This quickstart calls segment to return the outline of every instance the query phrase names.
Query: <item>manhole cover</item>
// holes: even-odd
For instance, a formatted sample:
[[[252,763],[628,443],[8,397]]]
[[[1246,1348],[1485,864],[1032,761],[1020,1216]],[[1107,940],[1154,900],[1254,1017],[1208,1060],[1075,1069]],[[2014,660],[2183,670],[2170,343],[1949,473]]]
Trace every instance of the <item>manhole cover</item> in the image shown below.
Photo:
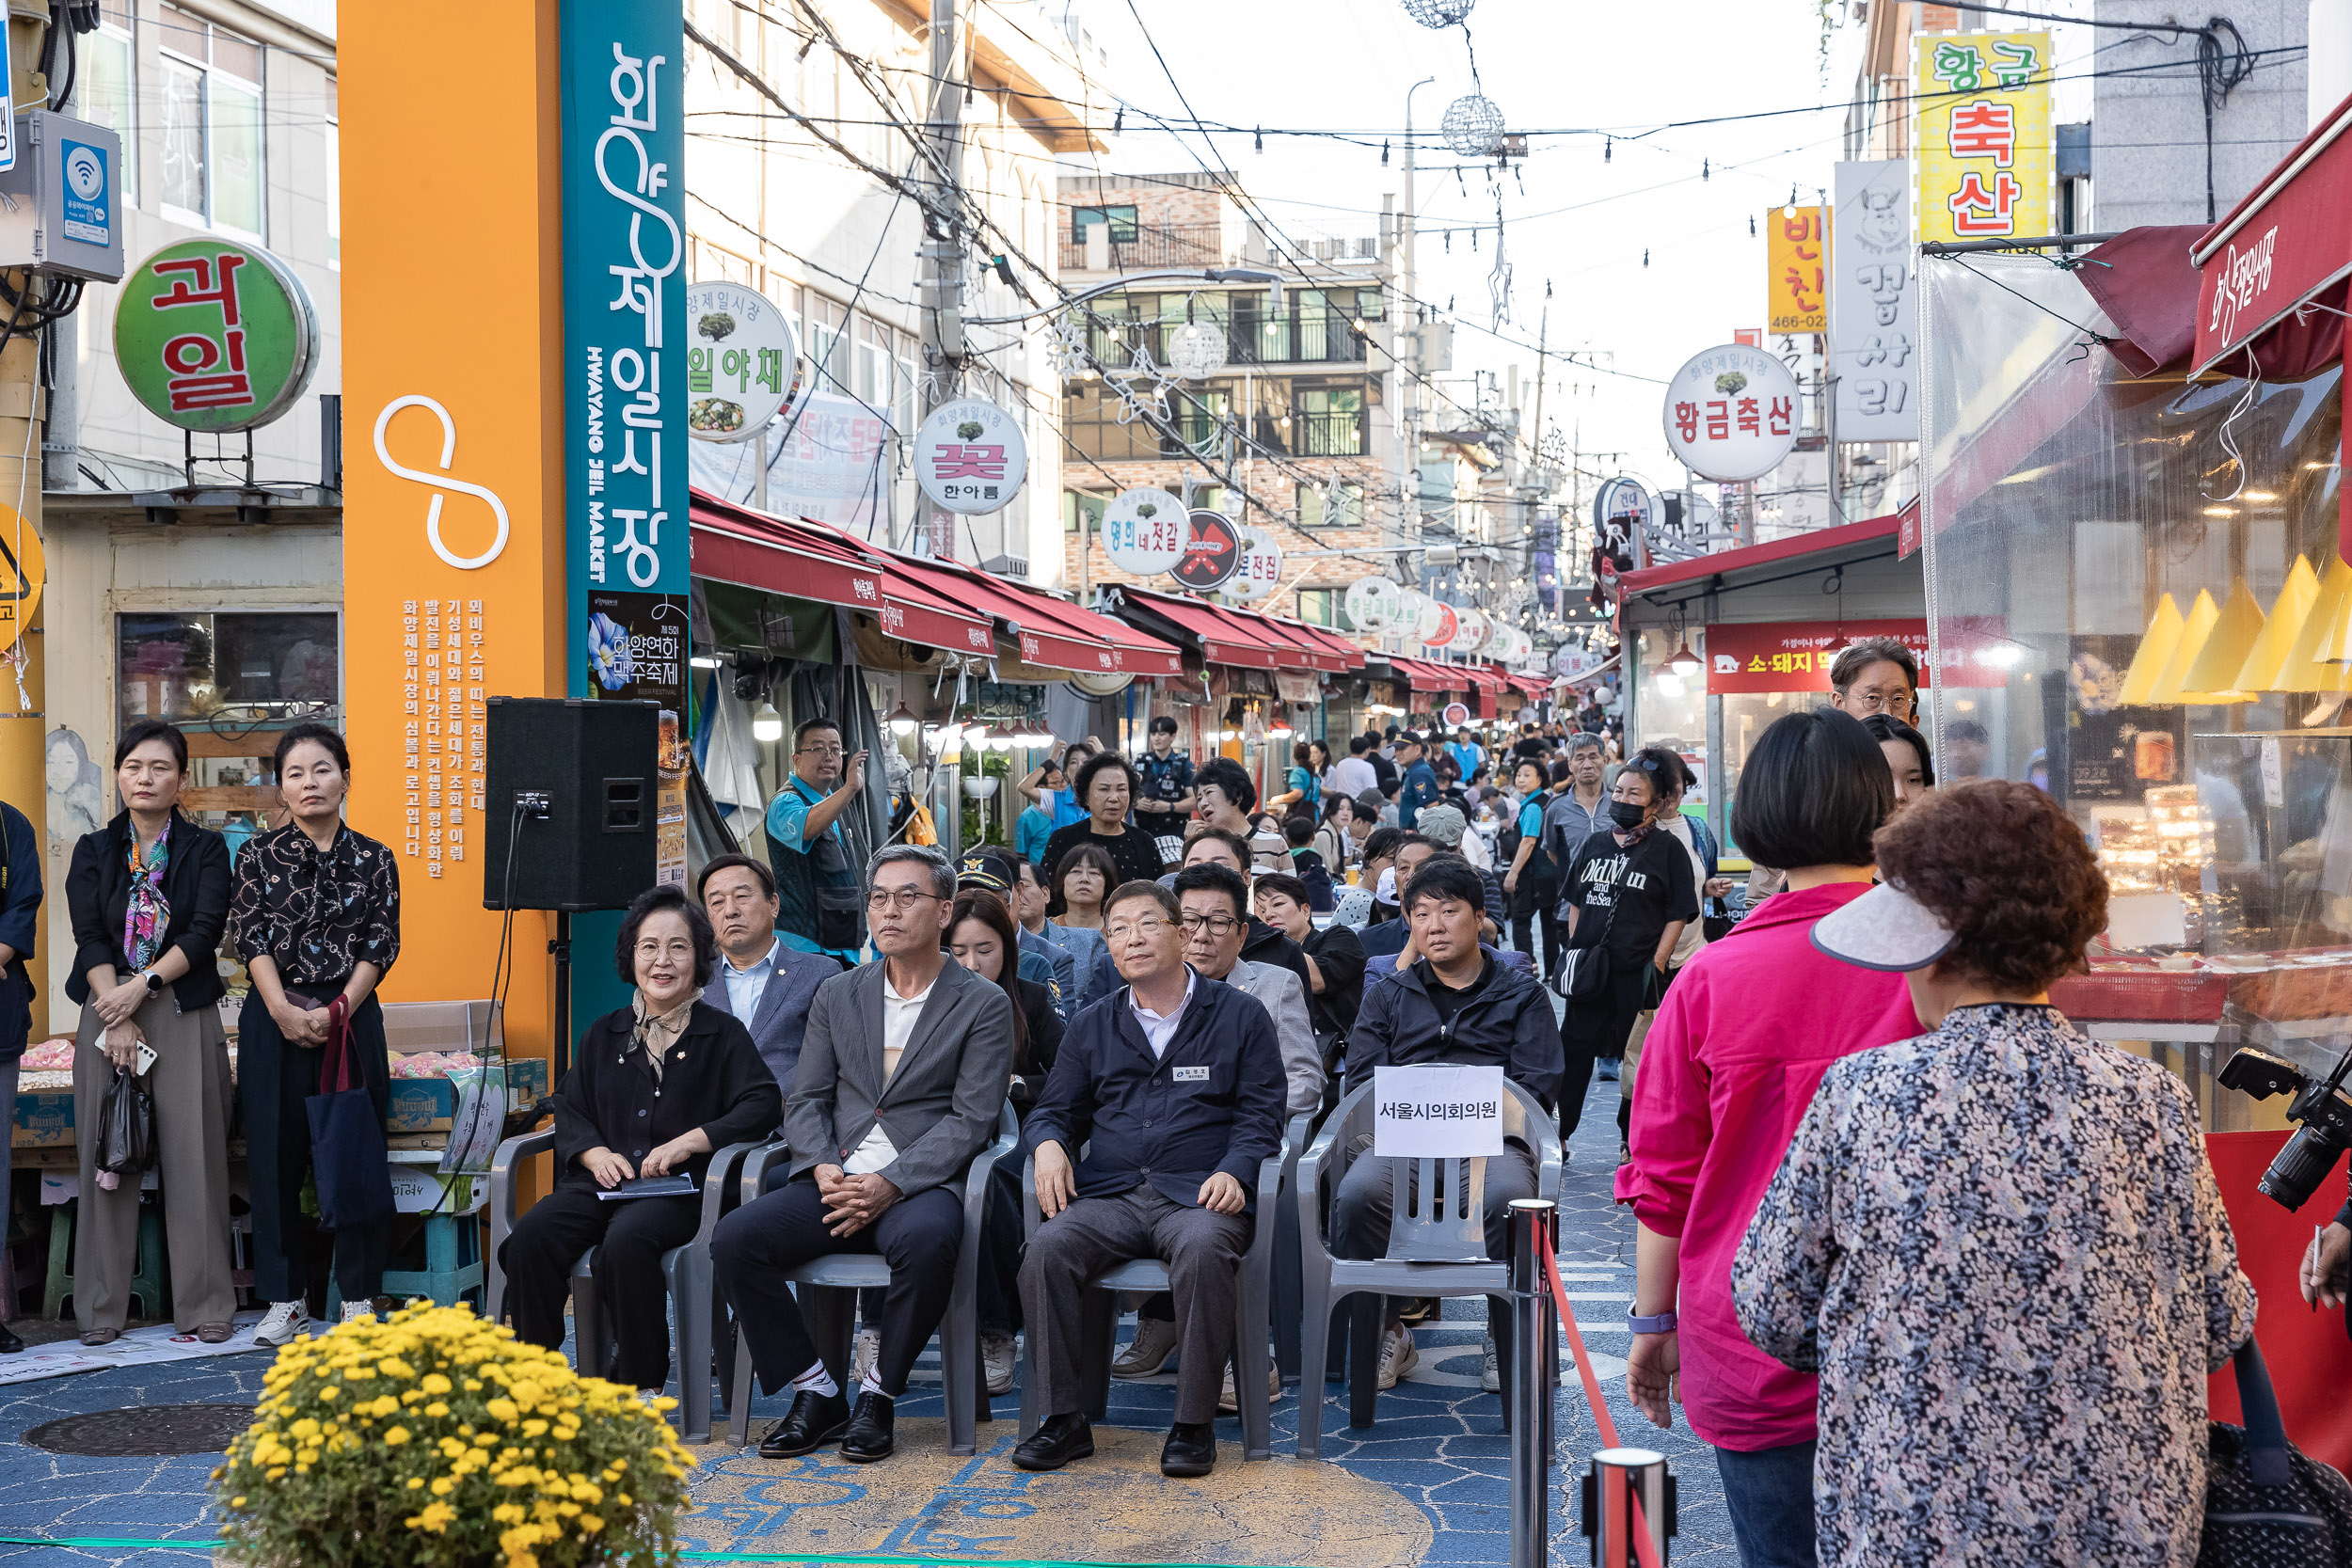
[[[186,1404],[106,1411],[70,1416],[25,1432],[23,1440],[42,1449],[74,1455],[110,1457],[192,1455],[222,1452],[253,1421],[252,1406],[230,1404]]]

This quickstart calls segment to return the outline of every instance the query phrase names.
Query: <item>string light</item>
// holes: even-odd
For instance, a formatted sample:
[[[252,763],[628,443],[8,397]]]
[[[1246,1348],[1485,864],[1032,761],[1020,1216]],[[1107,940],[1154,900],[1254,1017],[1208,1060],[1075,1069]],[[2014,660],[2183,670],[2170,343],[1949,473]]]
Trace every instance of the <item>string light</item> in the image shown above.
[[[1381,160],[1382,166],[1388,166],[1390,163],[1391,144],[1385,139],[1382,144]]]
[[[1263,146],[1263,130],[1260,126],[1255,133],[1255,151],[1262,154],[1264,150]]]

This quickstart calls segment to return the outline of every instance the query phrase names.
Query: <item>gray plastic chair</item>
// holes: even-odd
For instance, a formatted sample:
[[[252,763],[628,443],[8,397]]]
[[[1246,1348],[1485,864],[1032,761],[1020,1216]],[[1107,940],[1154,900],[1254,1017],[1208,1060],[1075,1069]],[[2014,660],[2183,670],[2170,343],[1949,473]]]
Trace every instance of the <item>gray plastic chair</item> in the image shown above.
[[[1388,1254],[1374,1260],[1333,1257],[1326,1235],[1329,1211],[1350,1158],[1376,1158],[1368,1151],[1351,1157],[1349,1146],[1373,1134],[1372,1084],[1346,1096],[1327,1119],[1296,1170],[1296,1197],[1301,1241],[1303,1360],[1297,1452],[1306,1459],[1320,1458],[1327,1358],[1334,1306],[1352,1294],[1377,1292],[1359,1307],[1349,1362],[1351,1426],[1371,1426],[1376,1402],[1376,1347],[1382,1311],[1377,1296],[1452,1297],[1479,1295],[1508,1304],[1508,1262],[1487,1259],[1483,1213],[1484,1159],[1389,1160],[1395,1187]],[[1531,1093],[1508,1081],[1502,1109],[1504,1134],[1527,1144],[1537,1155],[1537,1196],[1556,1201],[1561,1186],[1562,1152],[1555,1123]]]
[[[1287,1124],[1282,1187],[1278,1202],[1270,1294],[1275,1366],[1285,1384],[1301,1378],[1301,1294],[1298,1210],[1292,1197],[1299,1161],[1310,1144],[1319,1113],[1299,1113]]]
[[[1262,1394],[1269,1376],[1269,1322],[1277,1208],[1293,1150],[1287,1132],[1279,1149],[1260,1164],[1252,1242],[1241,1263],[1232,1366],[1247,1461],[1271,1458],[1271,1402]],[[1159,1292],[1170,1289],[1166,1264],[1154,1257],[1120,1263],[1087,1281],[1081,1338],[1081,1372],[1089,1391],[1088,1417],[1098,1421],[1106,1416],[1111,1357],[1116,1341],[1118,1291]],[[1045,1414],[1037,1409],[1033,1339],[1024,1335],[1020,1432],[1025,1439],[1041,1425]],[[1025,1237],[1033,1239],[1045,1222],[1038,1205],[1033,1157],[1024,1164],[1022,1199]]]
[[[977,1291],[980,1233],[990,1180],[995,1164],[1018,1144],[1019,1124],[1009,1101],[1001,1105],[996,1136],[974,1157],[964,1181],[964,1227],[948,1308],[939,1329],[949,1452],[963,1457],[976,1452],[977,1421],[993,1418],[979,1348]],[[785,1278],[794,1284],[805,1324],[834,1381],[848,1388],[857,1290],[888,1286],[891,1267],[879,1254],[830,1254],[785,1272]],[[755,1368],[738,1321],[729,1332],[729,1442],[739,1449],[748,1442]],[[749,1205],[764,1194],[769,1172],[789,1153],[780,1139],[752,1148],[740,1165],[740,1201]]]
[[[715,1307],[709,1247],[712,1235],[726,1208],[729,1180],[738,1160],[760,1146],[740,1142],[713,1152],[702,1186],[702,1219],[693,1241],[664,1252],[661,1266],[672,1307],[674,1360],[681,1390],[681,1433],[688,1443],[708,1440],[713,1402],[712,1331]],[[505,1278],[499,1253],[516,1225],[514,1169],[520,1161],[552,1148],[556,1134],[551,1127],[502,1141],[492,1159],[490,1197],[491,1239],[485,1264],[485,1309],[490,1322],[501,1321]],[[599,1368],[605,1338],[590,1263],[594,1248],[583,1253],[570,1273],[576,1363],[593,1375]]]

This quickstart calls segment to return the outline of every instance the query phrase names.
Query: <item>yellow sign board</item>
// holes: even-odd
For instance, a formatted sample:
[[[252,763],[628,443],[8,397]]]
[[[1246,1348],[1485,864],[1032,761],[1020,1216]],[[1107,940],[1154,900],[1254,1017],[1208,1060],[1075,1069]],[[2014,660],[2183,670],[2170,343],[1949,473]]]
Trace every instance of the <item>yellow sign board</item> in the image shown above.
[[[45,561],[41,538],[32,525],[12,508],[0,502],[0,652],[12,648],[34,618],[45,579]]]
[[[1919,36],[1915,59],[1917,238],[1923,243],[2041,236],[2051,232],[2054,157],[2050,81],[2052,61],[2051,34],[2035,32]]]
[[[1829,254],[1827,211],[1821,206],[1770,209],[1766,217],[1768,243],[1767,313],[1770,331],[1776,334],[1819,334],[1827,331],[1827,273]]]

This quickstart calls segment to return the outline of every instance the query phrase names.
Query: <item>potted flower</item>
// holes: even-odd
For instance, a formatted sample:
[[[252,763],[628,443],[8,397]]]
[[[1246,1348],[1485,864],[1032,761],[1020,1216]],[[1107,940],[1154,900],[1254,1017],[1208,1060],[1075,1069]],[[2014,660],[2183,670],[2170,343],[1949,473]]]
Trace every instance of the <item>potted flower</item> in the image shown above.
[[[660,1412],[675,1402],[641,1402],[632,1388],[576,1374],[559,1353],[519,1343],[505,1326],[484,1323],[469,1309],[416,1304],[381,1322],[369,1317],[282,1349],[266,1377],[255,1418],[213,1477],[227,1560],[258,1568],[553,1568],[606,1562],[672,1563],[691,1460]]]

